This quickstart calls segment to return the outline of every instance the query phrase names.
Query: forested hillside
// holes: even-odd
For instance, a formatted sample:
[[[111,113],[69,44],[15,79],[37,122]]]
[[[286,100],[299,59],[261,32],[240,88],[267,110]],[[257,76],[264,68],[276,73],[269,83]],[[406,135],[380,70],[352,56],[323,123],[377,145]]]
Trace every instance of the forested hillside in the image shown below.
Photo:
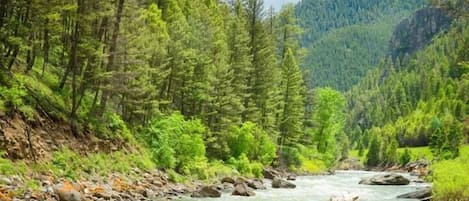
[[[85,200],[114,199],[116,195],[149,200],[190,193],[196,197],[220,197],[227,183],[233,184],[233,196],[240,187],[244,196],[252,196],[251,188],[263,189],[262,176],[272,179],[272,187],[295,188],[293,174],[333,174],[335,168],[351,160],[349,150],[356,151],[358,168],[394,167],[403,168],[410,162],[424,157],[414,157],[408,149],[399,153],[398,148],[428,145],[435,165],[434,181],[437,200],[467,199],[467,156],[461,155],[460,147],[469,137],[469,6],[467,0],[431,1],[429,7],[418,10],[427,4],[426,0],[405,1],[401,0],[348,0],[326,1],[303,0],[297,5],[287,5],[278,13],[267,12],[262,0],[120,0],[114,1],[86,0],[0,0],[0,177],[0,200]],[[445,175],[466,175],[445,180]],[[456,168],[447,171],[445,163]],[[217,195],[206,195],[205,190]]]
[[[8,158],[15,159],[41,159],[54,157],[53,152],[61,151],[62,146],[83,153],[120,150],[144,153],[142,161],[151,160],[157,167],[181,174],[206,178],[211,164],[224,164],[244,174],[260,176],[263,166],[275,166],[305,171],[319,171],[333,166],[346,146],[346,136],[342,131],[345,100],[341,94],[329,89],[320,90],[306,101],[305,96],[311,92],[305,86],[299,65],[301,52],[299,41],[301,30],[296,23],[293,6],[286,7],[276,15],[265,12],[262,0],[242,0],[225,3],[217,1],[167,0],[72,1],[63,0],[46,3],[32,1],[2,1],[0,9],[0,52],[2,56],[0,67],[0,107],[4,137],[2,144]],[[24,137],[14,133],[25,133]],[[309,110],[305,114],[306,103]],[[327,114],[319,115],[315,111]],[[305,119],[309,124],[304,126]]]
[[[451,13],[456,18],[448,32],[442,32],[431,37],[429,45],[412,55],[413,50],[409,49],[406,57],[400,62],[394,63],[390,55],[378,68],[372,71],[357,85],[347,92],[349,116],[347,127],[351,134],[351,141],[360,149],[375,142],[381,145],[382,162],[396,163],[397,158],[391,147],[420,146],[430,145],[444,158],[451,158],[458,155],[458,148],[469,131],[467,121],[469,99],[468,94],[469,88],[468,47],[468,24],[467,17],[461,17],[458,13],[465,13],[456,6],[441,8]],[[418,25],[402,27],[402,32],[415,33],[411,30],[424,30],[427,24],[435,25],[435,20],[425,21],[430,18],[420,18]],[[428,37],[427,31],[416,35],[412,34],[401,36],[405,38]],[[420,11],[413,16],[422,16]]]
[[[308,49],[304,63],[302,65],[303,69],[311,72],[308,81],[312,87],[321,87],[328,86],[343,91],[345,91],[355,84],[371,69],[375,68],[379,62],[388,53],[388,43],[395,26],[403,19],[407,17],[417,9],[426,5],[427,1],[423,0],[406,1],[398,0],[372,1],[367,0],[353,1],[342,0],[338,1],[324,1],[302,0],[296,7],[296,15],[299,19],[299,22],[304,31],[301,42],[302,46]]]

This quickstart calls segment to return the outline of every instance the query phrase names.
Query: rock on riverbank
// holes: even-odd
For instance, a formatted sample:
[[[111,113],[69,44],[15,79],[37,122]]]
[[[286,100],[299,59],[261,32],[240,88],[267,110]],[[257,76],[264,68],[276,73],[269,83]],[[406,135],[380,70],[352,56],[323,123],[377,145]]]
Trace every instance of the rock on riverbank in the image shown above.
[[[377,175],[376,175],[372,177],[362,179],[359,183],[359,184],[372,185],[408,185],[410,182],[410,180],[401,175],[393,173],[389,173],[391,174]]]

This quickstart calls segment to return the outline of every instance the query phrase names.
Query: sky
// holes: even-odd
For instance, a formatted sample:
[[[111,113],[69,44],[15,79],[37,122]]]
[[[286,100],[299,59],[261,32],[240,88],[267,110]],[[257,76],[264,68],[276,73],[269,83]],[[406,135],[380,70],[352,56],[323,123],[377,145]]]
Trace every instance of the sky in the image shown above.
[[[269,8],[271,5],[276,9],[274,10],[279,11],[281,9],[282,5],[289,3],[295,3],[299,1],[300,0],[264,0],[264,4],[265,8]]]

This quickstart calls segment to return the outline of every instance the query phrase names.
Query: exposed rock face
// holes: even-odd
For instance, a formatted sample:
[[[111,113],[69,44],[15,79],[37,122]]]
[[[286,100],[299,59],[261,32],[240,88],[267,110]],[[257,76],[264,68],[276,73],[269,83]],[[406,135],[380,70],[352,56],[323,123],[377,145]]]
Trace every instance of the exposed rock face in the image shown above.
[[[296,188],[296,185],[292,183],[285,180],[276,178],[272,182],[272,187],[275,188]]]
[[[390,55],[395,63],[398,59],[402,61],[406,56],[414,53],[424,47],[428,45],[435,36],[440,33],[448,30],[452,22],[453,18],[448,11],[442,8],[425,8],[417,11],[411,17],[400,22],[395,29],[389,45]]]
[[[255,196],[255,193],[245,184],[236,184],[235,188],[232,194],[232,195],[239,196]]]
[[[6,151],[5,157],[15,160],[24,159],[32,160],[35,159],[39,161],[52,158],[52,153],[64,146],[78,153],[83,153],[102,152],[107,153],[128,148],[128,146],[124,141],[119,139],[109,140],[99,139],[90,134],[85,134],[90,137],[76,138],[70,130],[71,126],[66,122],[60,121],[56,121],[46,118],[40,118],[30,123],[18,114],[13,114],[6,117],[0,118],[0,149]],[[34,142],[30,145],[29,141]]]
[[[410,180],[406,178],[401,175],[393,173],[389,174],[381,175],[376,175],[372,177],[363,179],[359,182],[359,184],[372,185],[408,185],[410,182]]]
[[[412,192],[411,192],[397,196],[397,198],[415,199],[423,199],[431,197],[432,193],[432,189],[428,187],[429,188],[425,188]]]
[[[191,197],[202,198],[206,197],[210,197],[214,198],[221,197],[221,192],[215,187],[217,186],[203,186],[198,190],[192,193]]]

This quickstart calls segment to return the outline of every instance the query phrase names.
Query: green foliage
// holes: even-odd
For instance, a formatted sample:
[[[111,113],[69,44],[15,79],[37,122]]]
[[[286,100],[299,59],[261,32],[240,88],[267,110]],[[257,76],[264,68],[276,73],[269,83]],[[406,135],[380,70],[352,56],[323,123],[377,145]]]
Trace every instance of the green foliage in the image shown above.
[[[51,170],[57,177],[64,177],[72,179],[76,179],[90,176],[94,174],[105,176],[111,173],[130,173],[133,168],[138,168],[142,170],[150,170],[155,168],[155,164],[150,160],[150,156],[145,149],[135,153],[116,152],[108,154],[101,153],[91,154],[87,156],[82,156],[67,148],[63,148],[55,153],[54,151],[52,162],[38,164],[35,168],[38,171],[47,171]]]
[[[243,175],[258,177],[262,177],[263,173],[263,164],[262,164],[258,162],[251,162],[244,152],[237,158],[231,158],[226,162],[229,164],[233,166],[237,171]]]
[[[453,116],[447,113],[443,118],[444,118],[442,123],[436,116],[431,122],[430,125],[430,130],[431,134],[430,139],[431,140],[430,144],[430,148],[434,156],[440,159],[447,159],[456,158],[459,154],[459,150],[462,143],[463,134],[463,129],[462,124],[455,120]]]
[[[26,165],[22,163],[15,163],[10,160],[3,157],[5,154],[5,152],[1,151],[0,152],[0,174],[3,175],[24,175],[26,171]]]
[[[302,156],[299,149],[295,147],[283,146],[281,152],[281,157],[284,161],[285,165],[287,165],[287,167],[291,169],[295,169],[296,167],[300,167],[302,164]]]
[[[405,148],[404,152],[400,155],[399,160],[400,165],[404,166],[410,162],[411,160],[411,153],[409,149],[407,148]]]
[[[297,144],[297,147],[283,147],[282,152],[282,157],[281,159],[289,169],[289,170],[303,174],[306,173],[311,174],[323,172],[330,168],[334,165],[335,158],[330,158],[328,155],[319,153],[315,148],[310,147]]]
[[[35,112],[35,110],[29,105],[25,102],[28,95],[28,93],[23,83],[25,82],[19,80],[18,82],[13,81],[12,86],[0,86],[0,102],[1,100],[0,108],[4,108],[1,110],[11,109],[16,110],[20,112],[28,119],[33,119]]]
[[[312,116],[313,126],[311,129],[312,135],[315,136],[311,139],[319,153],[324,154],[324,157],[327,158],[327,164],[331,165],[335,164],[335,160],[340,158],[340,149],[335,145],[339,141],[348,144],[346,141],[348,141],[347,136],[343,135],[344,124],[345,118],[344,114],[345,104],[345,98],[341,93],[330,88],[317,88],[314,92],[314,99],[313,118]]]
[[[129,141],[131,138],[132,140],[132,135],[130,131],[127,127],[126,123],[120,118],[122,117],[116,114],[112,113],[110,114],[108,114],[107,119],[109,131],[113,133],[113,135],[120,137],[127,141]]]
[[[346,91],[364,77],[369,70],[376,68],[376,64],[384,57],[387,52],[388,44],[392,32],[395,26],[400,22],[402,18],[408,15],[415,10],[426,5],[426,0],[420,0],[411,2],[403,0],[385,0],[377,2],[368,0],[358,1],[336,0],[338,1],[301,1],[297,6],[295,10],[299,23],[304,30],[301,42],[303,47],[305,47],[309,50],[302,67],[306,70],[310,71],[311,76],[307,79],[313,87],[332,87],[337,90]]]
[[[398,64],[383,62],[378,69],[370,72],[359,84],[355,86],[347,93],[348,105],[348,117],[345,130],[360,128],[363,132],[357,135],[352,133],[351,138],[352,144],[357,144],[361,142],[366,142],[369,135],[376,127],[381,129],[379,133],[382,137],[382,144],[387,146],[381,148],[380,155],[380,160],[386,160],[384,164],[395,160],[393,139],[397,139],[398,146],[431,146],[432,154],[427,153],[428,149],[416,152],[412,151],[412,160],[422,157],[431,160],[434,155],[436,159],[454,158],[458,156],[459,148],[462,142],[464,133],[464,122],[468,115],[467,104],[468,99],[465,73],[460,74],[461,63],[468,60],[467,51],[467,43],[461,41],[467,41],[468,37],[467,19],[460,19],[455,21],[447,33],[435,38],[430,45]]]
[[[378,166],[381,161],[380,154],[381,144],[381,140],[378,134],[374,134],[370,142],[368,151],[366,157],[366,165],[369,166]]]
[[[257,161],[265,165],[270,165],[273,161],[276,156],[276,146],[274,142],[269,135],[255,124],[251,122],[247,122],[238,127],[232,127],[228,143],[231,151],[231,156],[235,158],[240,158],[243,154],[248,157],[249,160],[253,161]]]
[[[432,165],[433,193],[433,197],[432,199],[437,201],[444,200],[465,200],[469,199],[469,191],[466,189],[469,189],[469,176],[467,168],[469,164],[469,152],[466,151],[461,154],[461,156],[452,160],[446,160],[440,161]]]
[[[181,114],[177,113],[173,113],[172,115],[162,118],[153,120],[149,125],[139,133],[151,151],[153,160],[157,163],[159,167],[166,169],[175,169],[177,172],[187,174],[196,174],[200,168],[198,163],[202,163],[206,160],[205,155],[205,147],[203,137],[207,131],[203,124],[198,120],[185,120]]]
[[[291,146],[297,143],[302,134],[304,113],[304,97],[302,96],[304,91],[303,86],[303,82],[301,72],[299,66],[297,65],[295,57],[292,49],[288,48],[285,52],[282,63],[282,78],[281,93],[283,101],[281,107],[282,109],[281,114],[282,116],[280,120],[279,127],[281,135],[280,138],[280,142],[281,146],[285,145],[287,146]]]

